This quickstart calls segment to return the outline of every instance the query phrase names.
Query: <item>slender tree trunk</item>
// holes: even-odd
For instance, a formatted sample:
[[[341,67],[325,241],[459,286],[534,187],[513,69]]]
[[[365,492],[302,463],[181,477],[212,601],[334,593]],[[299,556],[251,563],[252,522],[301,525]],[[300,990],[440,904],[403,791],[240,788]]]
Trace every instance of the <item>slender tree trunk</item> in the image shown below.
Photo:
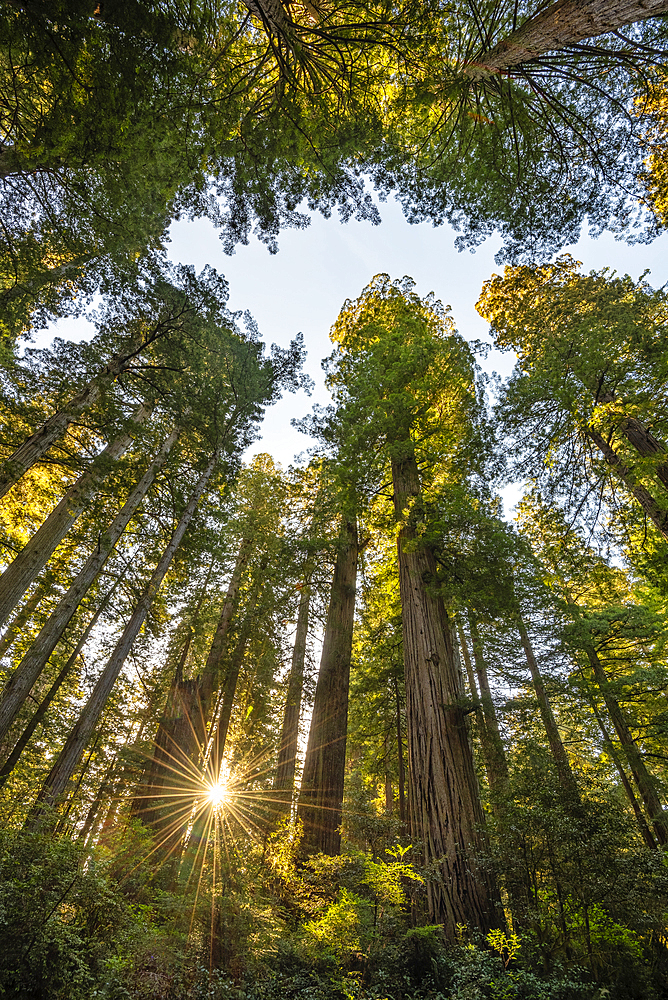
[[[404,751],[402,730],[401,709],[398,680],[395,675],[394,682],[395,703],[396,717],[396,733],[398,765],[398,780],[399,812],[401,823],[406,823],[405,769],[404,762]]]
[[[662,510],[648,491],[638,483],[635,475],[624,463],[602,435],[590,428],[587,433],[600,450],[606,462],[622,481],[663,536],[668,540],[668,511]]]
[[[641,754],[629,729],[618,702],[613,693],[603,666],[593,646],[586,646],[585,651],[612,722],[625,754],[635,781],[648,813],[657,840],[661,846],[668,844],[668,823],[660,800],[655,788],[652,777],[646,767]]]
[[[158,472],[166,460],[170,450],[179,435],[175,429],[165,441],[157,455],[105,532],[100,534],[97,546],[43,627],[7,684],[0,703],[0,740],[5,735],[76,611],[126,527],[153,483]]]
[[[213,472],[220,453],[216,450],[199,478],[189,501],[158,564],[155,569],[107,663],[39,794],[37,801],[28,818],[27,827],[33,829],[39,827],[44,807],[53,806],[61,798],[107,703],[109,696],[129,652],[147,616],[168,569],[194,514],[202,494]]]
[[[436,563],[432,552],[424,546],[414,525],[414,514],[420,503],[420,479],[412,448],[406,443],[406,457],[392,460],[395,513],[401,524],[398,539],[399,578],[402,610],[412,835],[421,841],[425,864],[438,863],[443,880],[427,882],[427,893],[430,923],[442,923],[447,940],[456,940],[457,926],[463,924],[486,932],[503,920],[498,892],[477,857],[486,847],[483,812],[466,721],[461,673],[454,652],[448,618],[441,598],[429,593],[428,581],[436,579]]]
[[[288,812],[292,802],[294,790],[294,780],[298,743],[305,660],[308,633],[311,590],[310,586],[311,568],[307,567],[301,591],[296,630],[281,733],[276,773],[274,782],[275,810],[278,814]]]
[[[0,657],[6,652],[21,633],[23,629],[30,619],[42,599],[50,588],[50,582],[42,581],[35,587],[33,592],[21,607],[0,641]]]
[[[527,630],[522,617],[518,614],[516,618],[516,622],[531,675],[541,717],[557,772],[559,781],[567,799],[572,804],[579,804],[580,796],[556,722],[543,680]]]
[[[0,471],[0,498],[46,453],[53,444],[63,436],[68,427],[80,414],[91,406],[99,399],[103,389],[114,381],[119,374],[123,372],[137,352],[138,345],[134,342],[126,354],[114,357],[109,364],[60,410],[54,414],[5,461]]]
[[[602,735],[606,749],[617,771],[630,804],[634,813],[641,835],[647,847],[651,849],[657,849],[657,844],[644,816],[622,763],[614,747],[609,733],[604,723],[594,697],[588,689],[588,699]]]
[[[468,616],[474,656],[475,666],[481,693],[481,703],[485,721],[483,743],[491,792],[493,797],[506,795],[509,775],[505,749],[502,741],[488,677],[481,639],[475,615],[470,611]]]
[[[239,629],[236,643],[226,669],[218,717],[213,738],[212,748],[207,767],[207,780],[214,784],[218,782],[222,765],[239,675],[247,647],[256,618],[257,611],[265,581],[264,576],[268,561],[265,557],[261,563],[248,600],[246,613]]]
[[[464,70],[465,74],[474,79],[486,78],[520,64],[528,62],[548,52],[556,51],[636,22],[668,13],[668,0],[579,0],[558,0],[529,19],[490,50],[482,54],[475,63],[468,64]]]
[[[227,650],[227,639],[231,622],[238,608],[239,590],[243,575],[256,541],[255,537],[249,536],[242,539],[234,569],[232,574],[216,629],[199,684],[199,707],[196,725],[200,747],[206,747],[206,730],[212,710],[213,695],[220,680],[220,673]]]
[[[110,463],[118,460],[132,444],[133,435],[126,431],[109,444],[73,485],[26,545],[0,577],[0,624],[5,622],[30,585],[42,570],[53,553],[83,511],[102,478],[106,475]],[[151,410],[142,406],[133,416],[133,425],[142,423]]]
[[[0,771],[0,788],[4,785],[17,763],[23,750],[30,740],[37,727],[43,720],[51,704],[64,682],[68,677],[99,619],[109,602],[121,579],[118,579],[112,589],[105,597],[79,639],[74,650],[63,666],[41,703],[17,741],[7,760]]]
[[[357,563],[359,550],[356,517],[344,516],[342,524],[331,592],[312,717],[298,804],[298,816],[303,822],[302,854],[307,855],[319,852],[333,856],[340,853],[340,832],[345,774],[349,681],[356,588]]]

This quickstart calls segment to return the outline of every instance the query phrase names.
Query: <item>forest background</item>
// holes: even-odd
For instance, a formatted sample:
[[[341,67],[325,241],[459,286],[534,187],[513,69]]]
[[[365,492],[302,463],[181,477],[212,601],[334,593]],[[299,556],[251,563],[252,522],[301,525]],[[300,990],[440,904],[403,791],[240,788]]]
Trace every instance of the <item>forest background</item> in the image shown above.
[[[340,4],[46,4],[11,0],[2,6],[2,397],[3,693],[0,699],[3,935],[0,986],[7,995],[31,997],[500,997],[662,997],[666,989],[666,541],[668,537],[665,255],[667,129],[662,2],[531,5]]]

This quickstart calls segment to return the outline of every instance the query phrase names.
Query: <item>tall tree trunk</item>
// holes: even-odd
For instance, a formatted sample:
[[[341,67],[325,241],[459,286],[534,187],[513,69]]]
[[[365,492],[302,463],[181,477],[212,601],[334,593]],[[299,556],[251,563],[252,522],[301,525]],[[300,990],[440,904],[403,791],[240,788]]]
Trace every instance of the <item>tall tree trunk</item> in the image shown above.
[[[579,804],[580,796],[557,725],[532,645],[524,622],[520,614],[516,614],[516,621],[522,644],[531,675],[541,717],[557,772],[560,784],[568,801],[572,804]]]
[[[308,634],[311,591],[310,583],[312,569],[307,567],[304,576],[300,599],[294,644],[287,690],[274,785],[275,810],[277,814],[289,812],[293,797],[296,760],[297,753],[306,650]]]
[[[54,414],[5,461],[0,472],[0,499],[4,496],[11,488],[49,449],[56,441],[62,437],[70,424],[85,410],[94,404],[99,398],[104,388],[109,385],[125,370],[141,348],[135,341],[125,354],[116,356],[76,395]]]
[[[623,462],[614,450],[601,434],[589,428],[587,434],[600,450],[606,462],[625,485],[663,536],[668,540],[668,511],[662,510],[653,497],[645,487],[638,483],[635,474]]]
[[[476,618],[472,611],[468,615],[476,672],[480,688],[482,709],[485,721],[483,744],[490,789],[493,798],[506,795],[509,775],[505,749],[502,741],[488,677],[481,639]]]
[[[333,856],[340,853],[340,833],[345,773],[349,682],[355,602],[357,566],[359,549],[356,517],[344,516],[340,534],[310,729],[298,805],[298,816],[303,822],[302,854],[308,855],[319,852]]]
[[[200,476],[188,503],[159,562],[141,596],[127,624],[63,748],[46,779],[27,821],[27,827],[33,829],[40,827],[44,808],[56,804],[62,796],[107,703],[110,693],[143,624],[175,554],[188,527],[220,455],[218,448],[211,457],[204,471]]]
[[[30,619],[42,599],[50,588],[51,581],[42,580],[35,588],[33,592],[21,607],[11,623],[0,640],[0,657],[6,652],[21,633],[23,629]]]
[[[193,720],[200,750],[206,748],[207,728],[213,706],[213,695],[220,681],[220,673],[226,656],[228,635],[231,623],[238,607],[240,586],[245,569],[256,542],[255,538],[250,535],[242,539],[234,568],[202,675],[199,681],[199,703],[197,713],[197,718]]]
[[[668,843],[668,823],[651,775],[647,769],[641,754],[630,731],[618,702],[614,696],[604,668],[593,646],[587,645],[585,651],[612,722],[625,754],[635,781],[648,813],[657,840],[662,846]]]
[[[549,6],[532,17],[488,51],[479,56],[476,62],[468,64],[464,69],[465,74],[474,79],[488,78],[513,66],[528,62],[548,52],[556,51],[636,22],[668,13],[668,0],[557,0]]]
[[[405,769],[404,764],[404,751],[402,731],[401,708],[398,680],[395,675],[394,682],[395,705],[396,715],[396,733],[398,765],[398,778],[399,812],[401,823],[406,823]]]
[[[664,487],[668,490],[668,464],[666,460],[666,449],[637,418],[625,417],[620,424],[619,428],[629,442],[638,452],[641,456],[655,459],[662,458],[662,462],[656,464],[654,472]]]
[[[646,845],[651,849],[656,849],[657,844],[651,831],[636,797],[623,765],[614,747],[609,733],[602,718],[595,698],[587,687],[589,702],[603,738],[606,749],[617,771],[634,814],[642,837]]]
[[[5,763],[0,770],[0,788],[4,785],[17,763],[23,750],[30,740],[37,727],[43,720],[52,702],[73,668],[100,617],[107,606],[120,581],[120,577],[104,598],[79,639],[74,650],[63,666],[47,693],[16,743]]]
[[[7,684],[0,703],[0,740],[4,737],[76,611],[126,527],[153,483],[158,472],[166,460],[179,432],[174,429],[106,531],[100,534],[97,546],[43,627]]]
[[[265,581],[264,576],[269,559],[264,558],[259,565],[257,576],[249,595],[246,613],[239,629],[235,646],[226,668],[219,711],[212,742],[212,748],[207,765],[207,780],[213,784],[217,783],[220,775],[239,675],[247,647],[256,619],[257,611]]]
[[[110,463],[118,460],[132,444],[133,434],[125,431],[109,444],[71,487],[42,525],[0,577],[0,624],[5,622],[30,585],[42,570],[53,553],[85,508],[88,501],[107,472]],[[149,407],[141,406],[131,419],[134,425],[141,424],[150,412]]]
[[[446,937],[455,941],[458,925],[463,924],[486,932],[504,922],[498,892],[477,856],[485,849],[484,818],[466,721],[461,673],[454,652],[448,618],[441,598],[430,593],[428,581],[436,580],[436,563],[433,553],[425,547],[415,527],[414,516],[420,504],[420,484],[418,467],[410,445],[406,442],[405,457],[392,460],[395,513],[401,525],[398,538],[399,577],[402,610],[412,835],[422,842],[424,863],[438,863],[443,880],[427,882],[429,922],[443,924]]]

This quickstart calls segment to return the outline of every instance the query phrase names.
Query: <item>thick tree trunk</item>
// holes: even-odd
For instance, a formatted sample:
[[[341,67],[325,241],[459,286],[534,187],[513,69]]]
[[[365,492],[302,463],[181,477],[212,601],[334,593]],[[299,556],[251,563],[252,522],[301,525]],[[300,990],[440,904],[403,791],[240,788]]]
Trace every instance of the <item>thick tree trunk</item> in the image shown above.
[[[452,644],[449,623],[442,599],[429,593],[429,580],[436,580],[436,563],[432,552],[424,546],[414,525],[413,514],[420,497],[419,473],[414,456],[407,445],[408,456],[392,462],[395,511],[401,526],[398,538],[399,577],[402,608],[412,835],[421,841],[425,864],[438,863],[443,881],[426,883],[430,922],[443,924],[447,940],[455,941],[459,924],[486,932],[504,922],[498,892],[477,857],[486,847],[484,816],[467,728],[462,679]]]
[[[0,703],[0,741],[4,737],[76,611],[126,527],[153,483],[158,472],[166,460],[179,432],[175,429],[165,441],[157,455],[120,510],[105,532],[100,534],[96,550],[92,553],[72,584],[43,627],[7,684]]]
[[[294,790],[294,780],[298,743],[305,660],[308,632],[311,591],[310,586],[311,571],[309,567],[305,574],[301,592],[291,666],[287,689],[274,786],[275,810],[277,814],[289,812],[292,802]]]
[[[55,805],[61,798],[107,703],[110,694],[127,656],[147,616],[168,569],[194,514],[202,494],[212,474],[220,453],[216,450],[199,478],[189,501],[158,564],[155,569],[107,663],[40,792],[36,803],[27,820],[27,827],[31,829],[39,828],[44,807]]]
[[[108,471],[109,463],[117,461],[132,444],[133,435],[126,431],[120,435],[100,453],[89,468],[83,472],[42,525],[0,577],[0,624],[5,622],[30,585],[40,573],[53,553],[85,508],[87,503]],[[150,412],[150,408],[142,406],[133,416],[132,423],[136,425],[142,423]]]
[[[349,682],[356,589],[357,566],[359,549],[356,518],[344,516],[340,535],[307,748],[298,804],[298,816],[303,822],[302,854],[308,855],[320,852],[333,856],[340,853],[340,833],[345,773]]]
[[[481,702],[485,723],[482,739],[490,790],[493,798],[506,795],[509,775],[505,750],[502,741],[488,677],[481,639],[475,615],[470,611],[468,616],[476,671],[481,693]]]
[[[643,486],[637,483],[636,476],[623,462],[603,436],[590,428],[587,434],[600,450],[606,462],[619,477],[663,536],[668,540],[668,512],[661,509],[652,496]]]
[[[618,702],[614,696],[604,668],[593,646],[586,646],[585,651],[612,722],[625,754],[635,781],[648,813],[657,840],[661,846],[668,844],[668,822],[652,778],[646,767],[641,754],[629,729]]]
[[[668,13],[668,0],[558,0],[529,19],[490,50],[464,68],[464,73],[474,79],[487,78],[517,65],[528,62],[546,53],[556,51],[636,22]]]
[[[531,642],[523,618],[519,614],[515,617],[517,625],[528,666],[530,671],[541,717],[555,765],[559,781],[567,799],[572,804],[578,804],[580,800],[579,791],[570,767],[567,754],[563,744]]]
[[[94,404],[99,398],[103,389],[113,382],[135,356],[137,345],[133,344],[127,354],[116,356],[107,366],[61,409],[54,414],[4,462],[0,474],[0,498],[4,496],[11,488],[49,449],[58,440],[62,437],[70,424],[84,411]]]
[[[0,770],[0,788],[4,785],[17,763],[23,750],[30,740],[37,727],[43,720],[51,703],[74,667],[77,660],[100,617],[107,606],[120,581],[117,581],[112,589],[105,597],[79,639],[74,650],[63,666],[47,693],[16,743],[5,763]]]
[[[655,465],[655,474],[664,487],[668,490],[668,464],[666,460],[666,449],[637,418],[626,417],[620,424],[619,428],[629,442],[638,452],[641,456],[655,459],[660,458],[664,460]]]

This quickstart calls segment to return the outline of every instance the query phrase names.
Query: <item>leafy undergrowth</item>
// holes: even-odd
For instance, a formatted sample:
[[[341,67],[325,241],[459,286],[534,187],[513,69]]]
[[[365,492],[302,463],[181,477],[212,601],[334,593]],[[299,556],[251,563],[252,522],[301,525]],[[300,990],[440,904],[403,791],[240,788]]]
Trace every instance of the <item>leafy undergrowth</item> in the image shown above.
[[[592,911],[589,922],[589,951],[578,942],[576,920],[568,954],[549,953],[535,927],[516,934],[501,928],[477,940],[461,927],[457,944],[446,946],[439,926],[410,926],[411,898],[414,911],[424,876],[407,862],[405,848],[390,849],[382,859],[354,849],[336,859],[319,856],[300,866],[296,860],[296,838],[281,833],[231,863],[214,895],[201,889],[210,873],[200,873],[199,892],[137,862],[143,851],[142,831],[126,834],[125,846],[91,855],[68,840],[5,834],[0,844],[0,996],[52,1000],[325,1000],[659,1000],[666,995],[667,951],[656,933],[639,934],[613,921],[601,907]]]

